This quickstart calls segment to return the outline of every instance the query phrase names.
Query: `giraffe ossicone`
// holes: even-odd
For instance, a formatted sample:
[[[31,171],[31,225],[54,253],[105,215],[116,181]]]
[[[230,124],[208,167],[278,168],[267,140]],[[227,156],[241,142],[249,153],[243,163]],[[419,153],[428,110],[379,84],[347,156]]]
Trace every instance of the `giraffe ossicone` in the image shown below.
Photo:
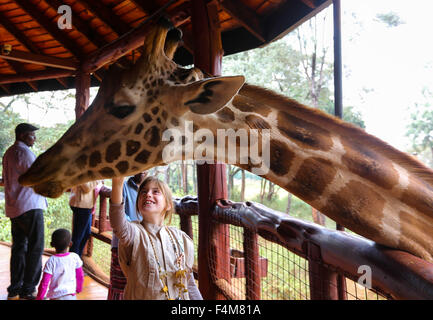
[[[163,24],[157,24],[148,30],[143,49],[143,54],[131,70],[110,69],[90,107],[49,150],[39,156],[32,166],[19,180],[21,184],[33,187],[37,193],[50,197],[59,197],[66,188],[88,181],[128,175],[164,164],[163,151],[175,138],[162,139],[166,130],[176,128],[182,132],[207,130],[217,137],[219,130],[256,130],[259,136],[249,148],[256,147],[258,156],[263,156],[264,131],[269,131],[268,143],[270,160],[263,176],[300,198],[337,222],[355,232],[384,245],[409,251],[433,263],[433,172],[414,157],[399,151],[359,128],[261,87],[245,84],[243,76],[207,78],[196,68],[188,69],[178,66],[172,59],[181,34]],[[239,167],[252,171],[262,165],[248,152],[248,159],[237,154],[234,160]],[[231,139],[224,137],[225,162],[233,161],[233,151],[241,138]],[[189,159],[195,156],[184,149],[169,160]],[[203,141],[189,141],[184,134],[181,138],[183,144],[193,143],[191,150],[196,150]],[[218,139],[214,139],[217,152],[211,153],[215,160],[223,160],[218,154]]]

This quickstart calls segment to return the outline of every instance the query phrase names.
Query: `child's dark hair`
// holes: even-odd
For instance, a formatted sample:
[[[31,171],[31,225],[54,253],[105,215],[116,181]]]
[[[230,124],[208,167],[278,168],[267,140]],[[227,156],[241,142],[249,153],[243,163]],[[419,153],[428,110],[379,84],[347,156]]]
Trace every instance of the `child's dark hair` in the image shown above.
[[[56,251],[61,252],[59,251],[63,251],[69,246],[71,239],[71,234],[68,229],[64,229],[60,228],[62,229],[58,229],[53,232],[51,242],[51,246],[55,247]]]

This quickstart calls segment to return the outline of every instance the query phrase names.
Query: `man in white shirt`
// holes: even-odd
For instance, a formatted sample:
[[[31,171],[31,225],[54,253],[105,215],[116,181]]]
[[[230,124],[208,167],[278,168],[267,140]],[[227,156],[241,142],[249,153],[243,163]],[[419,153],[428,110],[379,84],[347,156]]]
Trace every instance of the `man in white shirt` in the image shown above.
[[[3,172],[2,172],[5,194],[5,206],[6,216],[11,219],[12,246],[11,252],[10,269],[11,284],[8,288],[8,299],[18,299],[18,297],[25,299],[35,299],[35,290],[40,278],[42,270],[42,255],[44,248],[44,226],[43,211],[47,206],[47,202],[45,198],[35,193],[32,188],[22,186],[18,182],[18,177],[26,171],[36,159],[35,154],[29,149],[33,145],[36,139],[35,131],[39,128],[27,123],[21,123],[15,129],[15,142],[5,153],[3,157]]]

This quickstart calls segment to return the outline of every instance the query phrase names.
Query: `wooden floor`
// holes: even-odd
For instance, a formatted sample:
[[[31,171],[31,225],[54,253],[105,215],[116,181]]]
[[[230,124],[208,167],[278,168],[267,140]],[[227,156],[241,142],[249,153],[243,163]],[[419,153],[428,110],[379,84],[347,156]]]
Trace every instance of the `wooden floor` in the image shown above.
[[[9,264],[10,258],[10,252],[11,248],[8,246],[0,243],[0,300],[7,300],[7,287],[9,286],[10,282]],[[86,275],[84,279],[83,291],[77,295],[77,300],[106,300],[107,296],[108,290],[105,286],[97,282],[88,276]],[[45,254],[43,257],[43,266],[48,258]]]

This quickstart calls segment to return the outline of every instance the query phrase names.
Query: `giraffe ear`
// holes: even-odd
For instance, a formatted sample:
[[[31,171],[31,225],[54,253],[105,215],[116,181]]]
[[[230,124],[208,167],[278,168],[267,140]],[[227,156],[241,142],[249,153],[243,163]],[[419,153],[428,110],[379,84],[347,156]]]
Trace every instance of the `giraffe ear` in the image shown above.
[[[228,77],[219,77],[198,81],[188,85],[187,86],[182,98],[184,105],[188,107],[193,113],[202,114],[208,114],[216,112],[228,103],[238,92],[245,82],[245,78],[242,76],[230,76]]]

